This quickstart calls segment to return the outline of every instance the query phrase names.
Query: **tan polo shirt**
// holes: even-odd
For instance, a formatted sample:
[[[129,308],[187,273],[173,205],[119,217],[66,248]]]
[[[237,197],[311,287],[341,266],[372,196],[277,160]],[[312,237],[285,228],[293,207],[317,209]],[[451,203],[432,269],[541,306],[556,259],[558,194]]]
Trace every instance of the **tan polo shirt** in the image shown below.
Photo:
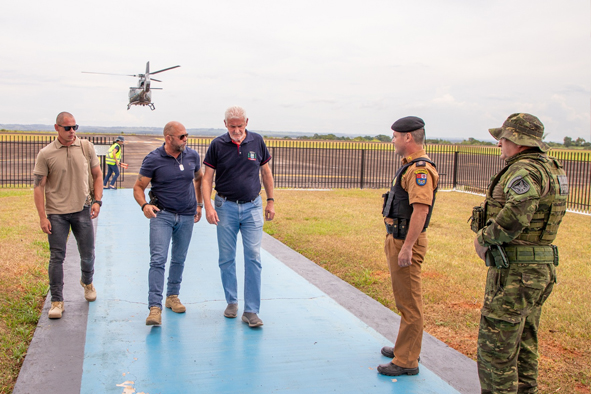
[[[69,146],[62,145],[57,138],[38,153],[33,174],[47,177],[45,188],[45,202],[46,214],[64,214],[78,212],[82,210],[85,204],[90,205],[89,186],[89,166],[81,146],[81,141],[77,136],[75,142]],[[92,143],[88,143],[85,147],[90,147],[91,167],[99,166],[99,161]]]
[[[439,176],[436,170],[430,163],[424,162],[424,167],[421,162],[416,162],[407,169],[401,180],[401,186],[409,193],[409,204],[419,203],[431,206],[433,203],[433,190],[437,187]],[[423,157],[430,160],[425,151],[422,149],[413,154],[402,159],[403,165],[417,158]]]

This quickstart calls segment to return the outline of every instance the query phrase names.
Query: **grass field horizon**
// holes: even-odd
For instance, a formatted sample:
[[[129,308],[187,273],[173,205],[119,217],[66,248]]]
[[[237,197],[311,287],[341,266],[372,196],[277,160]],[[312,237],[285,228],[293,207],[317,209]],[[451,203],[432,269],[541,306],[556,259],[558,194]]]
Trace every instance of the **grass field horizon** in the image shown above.
[[[387,266],[383,253],[384,229],[380,214],[383,190],[336,189],[332,190],[275,190],[277,218],[265,224],[265,231],[285,244],[396,312]],[[473,235],[466,222],[472,207],[482,201],[482,196],[455,192],[439,192],[429,231],[429,248],[422,273],[426,331],[471,358],[475,359],[477,330],[484,289],[485,267],[472,250]],[[555,243],[560,247],[561,264],[558,268],[558,283],[544,308],[540,333],[540,392],[591,393],[591,323],[588,317],[591,295],[591,273],[589,262],[591,254],[591,216],[567,213]],[[34,331],[48,286],[46,269],[49,254],[46,236],[40,231],[31,189],[0,189],[0,371],[0,394],[11,392]]]

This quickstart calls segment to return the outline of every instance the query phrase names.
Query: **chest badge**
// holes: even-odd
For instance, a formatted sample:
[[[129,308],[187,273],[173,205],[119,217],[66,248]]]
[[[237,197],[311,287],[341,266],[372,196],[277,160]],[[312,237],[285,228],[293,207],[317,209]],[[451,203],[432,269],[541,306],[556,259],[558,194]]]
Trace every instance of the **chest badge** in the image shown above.
[[[250,151],[247,156],[248,160],[252,160],[252,161],[256,160],[256,153],[252,151]]]
[[[428,177],[428,173],[427,170],[421,169],[415,171],[415,175],[416,183],[418,186],[422,186],[426,185]]]

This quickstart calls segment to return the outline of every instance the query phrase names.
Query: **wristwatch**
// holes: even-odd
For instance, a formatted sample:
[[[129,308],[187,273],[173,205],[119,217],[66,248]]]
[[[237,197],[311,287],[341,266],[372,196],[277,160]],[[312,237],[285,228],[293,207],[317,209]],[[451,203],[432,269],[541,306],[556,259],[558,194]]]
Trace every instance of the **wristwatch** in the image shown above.
[[[203,207],[203,203],[201,203],[197,202],[197,206],[199,207]]]
[[[99,205],[99,207],[102,207],[102,201],[100,200],[94,200],[93,203],[94,205],[95,203]]]

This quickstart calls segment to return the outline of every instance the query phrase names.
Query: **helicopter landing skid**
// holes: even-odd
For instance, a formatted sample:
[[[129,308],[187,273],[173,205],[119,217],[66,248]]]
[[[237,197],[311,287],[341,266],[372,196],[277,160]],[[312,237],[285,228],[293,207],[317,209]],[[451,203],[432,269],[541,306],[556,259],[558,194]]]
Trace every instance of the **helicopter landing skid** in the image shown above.
[[[155,107],[153,103],[146,104],[143,103],[138,105],[147,106],[153,111],[154,109],[155,111]],[[129,110],[132,104],[128,104],[127,106],[127,110]],[[137,105],[139,104],[134,104]]]

